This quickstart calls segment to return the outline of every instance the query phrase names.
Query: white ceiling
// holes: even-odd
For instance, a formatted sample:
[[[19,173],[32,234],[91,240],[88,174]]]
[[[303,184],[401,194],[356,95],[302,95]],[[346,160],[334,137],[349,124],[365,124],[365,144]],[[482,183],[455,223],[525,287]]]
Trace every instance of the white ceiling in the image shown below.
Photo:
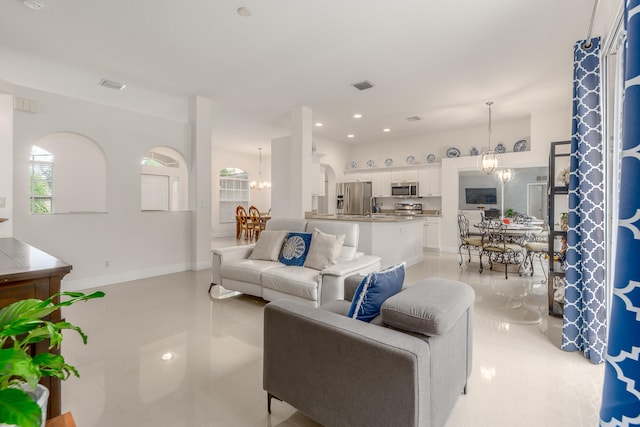
[[[20,0],[3,0],[0,9],[0,80],[186,121],[186,99],[197,94],[215,101],[215,139],[229,145],[268,148],[269,140],[286,134],[291,109],[302,104],[313,109],[313,120],[325,123],[317,134],[339,141],[358,143],[389,141],[424,133],[487,123],[486,100],[494,100],[494,121],[523,118],[539,108],[570,106],[573,44],[587,34],[594,2],[582,0],[395,0],[44,0],[48,6],[38,12],[25,7]],[[119,92],[96,86],[102,77],[124,83],[129,87]],[[369,79],[376,87],[361,93],[350,84]],[[241,5],[251,9],[253,15],[245,19],[235,12]],[[417,115],[424,120],[409,123],[404,118]],[[365,115],[361,120],[351,118],[356,111]],[[348,132],[357,135],[352,141],[345,137]],[[392,128],[390,133],[382,133],[384,127]],[[596,23],[596,29],[608,23]]]

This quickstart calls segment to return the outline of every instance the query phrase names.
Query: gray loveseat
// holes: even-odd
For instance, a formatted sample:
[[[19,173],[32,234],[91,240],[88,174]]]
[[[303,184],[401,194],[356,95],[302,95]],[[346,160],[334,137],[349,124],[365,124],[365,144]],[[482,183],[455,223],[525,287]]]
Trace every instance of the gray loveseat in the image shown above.
[[[457,281],[441,279],[426,279],[404,289],[384,302],[380,316],[368,323],[346,317],[350,301],[336,301],[314,308],[283,300],[266,304],[264,315],[264,368],[263,385],[268,394],[268,409],[270,413],[272,397],[285,401],[324,426],[414,426],[443,427],[459,395],[464,392],[471,369],[472,347],[472,320],[474,292],[469,285]],[[345,297],[350,300],[362,277],[348,278],[345,284]]]
[[[357,251],[359,236],[359,224],[352,222],[294,219],[272,219],[267,222],[266,231],[288,231],[313,233],[316,229],[331,235],[344,235],[344,241],[336,263],[320,270],[307,267],[289,266],[273,260],[259,260],[250,258],[256,244],[237,246],[212,250],[212,284],[221,285],[225,288],[260,297],[268,301],[285,298],[316,307],[325,302],[343,298],[344,279],[359,272],[363,274],[380,269],[380,257],[367,255]]]

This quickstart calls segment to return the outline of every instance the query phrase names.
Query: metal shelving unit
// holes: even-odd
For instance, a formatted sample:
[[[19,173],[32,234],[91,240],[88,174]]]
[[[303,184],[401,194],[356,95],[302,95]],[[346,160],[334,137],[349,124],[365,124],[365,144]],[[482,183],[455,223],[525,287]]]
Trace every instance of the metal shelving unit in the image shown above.
[[[549,160],[548,207],[549,240],[548,253],[549,257],[548,296],[549,314],[555,316],[562,316],[564,307],[563,300],[565,281],[565,258],[567,239],[567,235],[565,218],[568,213],[568,184],[558,180],[558,176],[565,168],[569,169],[571,141],[551,142]]]

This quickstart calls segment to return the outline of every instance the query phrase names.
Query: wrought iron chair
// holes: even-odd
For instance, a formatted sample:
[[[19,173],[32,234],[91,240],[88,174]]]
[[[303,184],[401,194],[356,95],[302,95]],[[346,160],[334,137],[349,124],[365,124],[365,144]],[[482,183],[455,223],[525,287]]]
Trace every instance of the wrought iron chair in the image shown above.
[[[525,243],[524,248],[526,252],[525,257],[525,266],[530,266],[532,277],[534,274],[534,263],[533,258],[537,257],[540,263],[541,268],[545,277],[545,279],[541,282],[546,284],[547,276],[542,259],[548,257],[549,246],[548,239],[548,228],[546,227],[541,232],[533,236],[532,240]]]
[[[521,270],[525,257],[525,252],[523,247],[516,243],[510,243],[507,231],[507,225],[499,221],[491,221],[487,226],[486,231],[483,235],[483,245],[480,257],[482,266],[482,259],[485,255],[489,258],[490,269],[493,270],[493,263],[500,263],[505,265],[505,279],[508,279],[508,265],[510,264],[519,266],[518,270]]]
[[[468,252],[469,262],[471,261],[471,249],[478,250],[479,254],[481,253],[483,244],[482,240],[482,236],[476,236],[470,235],[469,221],[464,214],[458,214],[458,222],[460,242],[459,251],[460,260],[459,265],[461,266],[463,262],[462,251],[463,247]],[[480,273],[483,270],[481,257],[480,259]]]

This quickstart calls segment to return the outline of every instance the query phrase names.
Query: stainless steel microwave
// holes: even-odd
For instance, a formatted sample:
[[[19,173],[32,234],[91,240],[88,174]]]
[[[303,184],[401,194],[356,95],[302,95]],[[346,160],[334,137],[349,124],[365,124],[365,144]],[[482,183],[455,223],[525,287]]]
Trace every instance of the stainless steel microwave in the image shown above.
[[[391,184],[391,195],[394,196],[413,197],[417,197],[419,193],[418,192],[418,182],[397,182]]]

